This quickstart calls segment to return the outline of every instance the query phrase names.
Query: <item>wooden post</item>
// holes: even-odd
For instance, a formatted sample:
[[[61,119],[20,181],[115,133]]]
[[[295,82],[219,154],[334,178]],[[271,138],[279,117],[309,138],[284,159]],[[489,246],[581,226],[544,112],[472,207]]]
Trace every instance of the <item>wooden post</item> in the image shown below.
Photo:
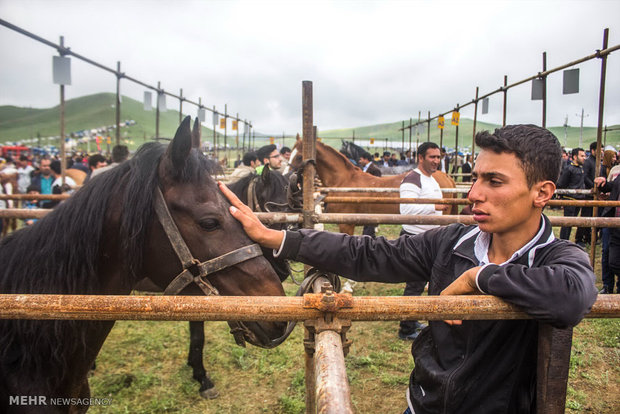
[[[537,414],[564,414],[572,339],[572,328],[564,329],[558,329],[543,323],[539,323],[538,342],[537,379]]]
[[[505,75],[504,78],[503,97],[503,117],[502,126],[506,126],[506,122],[507,104],[507,75]]]
[[[479,91],[479,87],[476,87],[475,99],[474,112],[473,128],[472,139],[471,155],[471,159],[472,169],[474,164],[475,144],[476,131],[477,117],[478,101]]]
[[[157,92],[156,111],[156,126],[155,137],[157,141],[159,138],[159,131],[160,111],[159,105],[161,92],[160,85],[161,84],[158,80]]]
[[[60,139],[59,146],[60,150],[61,172],[61,183],[64,184],[65,183],[66,169],[66,159],[65,136],[65,85],[61,83],[60,88]],[[61,56],[64,56],[64,51],[61,49],[64,48],[64,37],[60,35]]]
[[[543,89],[542,110],[542,127],[546,129],[546,114],[547,102],[546,83],[547,77],[546,75],[542,77],[543,83]],[[544,73],[547,69],[546,58],[546,52],[543,52],[543,71]]]
[[[120,87],[120,81],[122,77],[122,74],[120,70],[121,65],[119,60],[117,62],[117,66],[116,79],[117,77],[116,86],[116,138],[116,145],[120,145],[120,108],[121,104]]]
[[[182,121],[182,117],[183,99],[184,101],[183,94],[183,90],[184,89],[180,88],[179,103],[179,125]]]

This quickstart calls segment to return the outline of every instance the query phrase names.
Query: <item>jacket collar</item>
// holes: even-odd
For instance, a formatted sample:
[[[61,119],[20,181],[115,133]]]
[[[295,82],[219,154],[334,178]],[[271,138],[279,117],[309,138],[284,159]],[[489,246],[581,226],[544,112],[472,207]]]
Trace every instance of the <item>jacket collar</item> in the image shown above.
[[[479,226],[472,226],[457,242],[453,249],[454,253],[470,260],[477,265],[488,263],[488,249],[491,239],[491,234],[480,231]],[[541,222],[538,233],[527,243],[516,252],[513,255],[507,262],[512,262],[522,264],[531,267],[534,262],[536,251],[541,248],[553,242],[555,239],[549,219],[543,214],[541,214]]]

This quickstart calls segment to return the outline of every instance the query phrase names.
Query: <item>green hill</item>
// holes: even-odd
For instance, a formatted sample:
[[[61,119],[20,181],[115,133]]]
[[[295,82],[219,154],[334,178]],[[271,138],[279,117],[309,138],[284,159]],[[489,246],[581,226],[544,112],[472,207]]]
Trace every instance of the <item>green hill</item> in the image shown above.
[[[59,136],[59,106],[44,109],[26,108],[11,106],[0,106],[0,143],[31,139],[39,137],[55,137]],[[104,127],[115,125],[115,93],[101,93],[67,100],[65,111],[65,134]],[[341,139],[351,140],[355,133],[355,140],[367,140],[374,137],[376,146],[384,146],[386,138],[396,146],[402,142],[401,121],[389,123],[351,128],[321,131],[319,126],[319,136],[327,143],[339,149]],[[121,137],[133,149],[155,136],[155,111],[144,111],[142,102],[123,96],[121,106],[121,121],[133,120],[136,124],[121,128]],[[172,137],[179,123],[179,114],[177,110],[169,110],[160,114],[160,137]],[[565,145],[564,127],[549,127],[562,144],[570,148],[579,146],[580,127],[570,127],[566,129],[567,137]],[[471,147],[473,124],[472,119],[462,118],[459,128],[459,148],[467,150]],[[443,135],[443,146],[455,148],[456,127],[451,126],[448,117]],[[583,127],[583,146],[588,147],[590,142],[596,140],[596,127]],[[616,130],[607,132],[606,143],[616,146],[620,145],[620,126],[615,126]],[[431,124],[430,140],[440,143],[440,132],[434,120]],[[274,134],[275,142],[291,146],[294,142],[294,136],[283,137]],[[262,134],[256,137],[256,147],[269,143],[269,134]],[[499,125],[477,122],[477,130],[487,129],[492,130]],[[203,127],[203,138],[208,141],[213,135],[213,130]],[[57,137],[39,143],[43,145],[57,145]],[[419,142],[427,141],[427,131],[420,131]],[[409,132],[405,129],[405,148],[409,146]],[[415,143],[418,138],[414,131],[411,142]],[[234,136],[229,134],[229,143],[234,142]],[[37,145],[37,140],[33,139],[29,145]],[[114,138],[116,133],[110,129],[109,134]],[[218,136],[223,136],[218,130]],[[223,138],[219,138],[220,145]]]
[[[44,109],[22,108],[11,106],[0,106],[0,142],[10,142],[41,137],[56,137],[60,135],[59,124],[59,106]],[[109,93],[103,93],[76,98],[65,102],[65,130],[67,135],[73,132],[109,127],[114,125],[116,117],[115,106],[115,94]],[[121,138],[130,142],[130,147],[135,148],[145,141],[155,136],[155,111],[145,111],[142,103],[123,95],[121,105],[121,122],[128,120],[136,121],[134,125],[121,128]],[[160,114],[160,137],[172,137],[179,124],[179,111],[169,110]],[[203,127],[203,137],[212,137],[213,130]],[[113,139],[116,133],[112,128],[109,132]],[[57,145],[54,140],[50,140],[50,145]],[[43,139],[42,145],[48,144],[47,140]],[[31,143],[36,144],[36,140]]]

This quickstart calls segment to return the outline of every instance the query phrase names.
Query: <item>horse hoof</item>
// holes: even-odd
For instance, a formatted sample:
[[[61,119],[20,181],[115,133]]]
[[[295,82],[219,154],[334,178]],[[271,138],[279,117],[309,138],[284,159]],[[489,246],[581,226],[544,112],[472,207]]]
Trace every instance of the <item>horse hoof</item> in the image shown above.
[[[219,393],[215,387],[213,387],[200,392],[200,394],[202,398],[207,399],[214,399],[218,397],[219,395]]]

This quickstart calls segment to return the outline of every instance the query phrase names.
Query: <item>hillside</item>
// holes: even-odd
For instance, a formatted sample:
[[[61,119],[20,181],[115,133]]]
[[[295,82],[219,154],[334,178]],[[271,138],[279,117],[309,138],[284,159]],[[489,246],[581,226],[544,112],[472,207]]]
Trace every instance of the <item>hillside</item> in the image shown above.
[[[0,106],[0,142],[10,142],[40,137],[57,137],[59,133],[59,107],[40,109],[9,106]],[[115,125],[115,95],[111,93],[102,93],[67,100],[65,112],[66,133]],[[321,131],[319,124],[319,136],[327,143],[339,148],[341,139],[351,140],[354,131],[356,141],[374,138],[376,146],[384,146],[386,138],[397,146],[402,142],[401,121],[389,123],[351,128]],[[121,120],[135,120],[135,125],[122,128],[121,136],[134,148],[155,136],[155,111],[144,111],[142,102],[123,96],[121,107]],[[172,137],[179,123],[179,111],[170,109],[160,114],[160,137]],[[564,135],[564,127],[549,127],[562,144],[570,148],[578,146],[580,131],[579,127],[568,127],[566,145]],[[471,147],[473,120],[462,117],[459,129],[459,148],[467,150]],[[455,128],[447,120],[443,136],[443,146],[455,147]],[[588,147],[589,143],[596,139],[596,128],[584,126],[583,137],[583,146]],[[606,143],[616,146],[620,144],[620,128],[616,126],[619,130],[607,132]],[[440,133],[435,120],[431,125],[430,140],[439,143]],[[269,134],[261,134],[257,132],[256,147],[269,143]],[[294,142],[294,137],[287,137],[283,140],[276,135],[276,142],[291,146]],[[498,125],[477,122],[477,130],[494,129]],[[211,129],[203,127],[203,137],[207,140],[214,135]],[[427,131],[420,131],[419,142],[427,141]],[[405,147],[409,146],[409,131],[405,130]],[[44,141],[40,144],[55,144],[54,140]],[[414,132],[411,142],[415,143],[417,137]],[[196,109],[192,106],[190,109],[192,116]],[[231,138],[233,131],[229,131],[229,143]],[[114,138],[114,130],[109,132]]]

